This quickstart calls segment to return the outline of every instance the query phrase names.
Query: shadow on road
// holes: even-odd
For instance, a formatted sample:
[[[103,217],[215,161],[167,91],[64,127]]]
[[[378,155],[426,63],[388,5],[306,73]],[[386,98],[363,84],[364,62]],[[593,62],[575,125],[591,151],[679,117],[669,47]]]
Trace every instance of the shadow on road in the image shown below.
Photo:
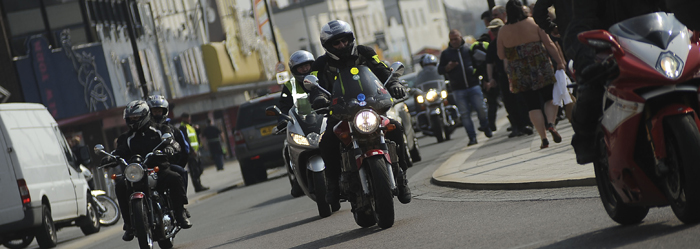
[[[348,241],[375,233],[383,230],[377,226],[373,226],[368,228],[360,228],[335,235],[329,237],[314,241],[291,248],[292,249],[318,248],[323,248],[328,247]]]
[[[285,195],[275,198],[271,199],[261,203],[255,205],[250,208],[253,209],[254,209],[269,205],[278,203],[293,199],[295,198],[288,194],[285,194]]]
[[[284,230],[292,228],[312,222],[321,219],[321,217],[315,216],[301,220],[279,226],[261,231],[230,240],[224,243],[210,247],[208,248],[223,248],[235,243],[252,239],[274,233]]]
[[[567,248],[567,249],[576,248],[616,248],[644,241],[649,241],[694,227],[691,225],[676,225],[676,226],[658,223],[652,224],[643,224],[632,226],[624,226],[620,225],[599,230],[584,234],[561,241],[557,242],[553,244],[540,247],[539,248],[544,249]]]

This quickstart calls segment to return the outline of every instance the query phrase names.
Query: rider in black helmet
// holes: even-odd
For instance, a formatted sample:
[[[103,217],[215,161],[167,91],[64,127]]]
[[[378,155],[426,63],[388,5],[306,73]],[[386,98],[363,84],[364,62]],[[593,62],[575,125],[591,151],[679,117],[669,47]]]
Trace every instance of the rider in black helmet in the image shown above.
[[[339,20],[335,20],[323,25],[320,36],[321,43],[327,53],[318,58],[312,66],[312,74],[317,76],[319,85],[332,93],[333,87],[338,68],[350,67],[360,65],[365,65],[375,74],[380,81],[384,82],[391,77],[391,72],[387,65],[381,61],[375,51],[369,47],[356,44],[355,36],[349,24]],[[326,131],[321,139],[320,146],[322,155],[326,168],[325,172],[327,180],[328,190],[326,199],[334,211],[339,208],[339,183],[341,159],[341,155],[339,147],[340,141],[331,129],[340,121],[330,116],[327,120]],[[403,137],[403,126],[394,120],[390,122],[396,125],[397,129],[386,133],[385,137],[394,142],[399,146],[397,150],[401,159],[399,163],[403,179],[397,182],[399,192],[398,198],[401,203],[409,203],[411,199],[411,194],[407,184],[405,173],[407,169],[406,158]],[[399,99],[405,97],[405,89],[399,82],[397,78],[393,77],[385,86],[393,98]],[[330,105],[330,97],[315,89],[311,94],[313,101],[312,107],[316,109]]]
[[[129,159],[136,155],[144,157],[156,147],[161,141],[162,134],[168,133],[172,134],[173,130],[169,126],[156,123],[152,120],[148,104],[142,100],[136,100],[127,104],[123,116],[130,130],[122,135],[117,139],[117,147],[114,154],[122,158]],[[159,178],[158,185],[158,189],[170,189],[170,195],[175,213],[175,218],[182,228],[190,228],[192,225],[188,219],[184,211],[184,204],[187,203],[187,198],[181,177],[178,173],[174,172],[168,167],[172,165],[167,160],[156,157],[157,162],[153,165],[158,165],[160,169],[157,173]],[[123,178],[116,181],[115,188],[124,223],[124,228],[125,232],[122,239],[126,241],[131,241],[135,235],[130,223],[130,215],[129,200],[130,192]],[[171,157],[175,155],[180,149],[179,143],[173,140],[160,147],[162,151]]]
[[[294,105],[292,95],[294,89],[298,93],[305,93],[306,91],[303,86],[303,78],[311,73],[311,66],[315,60],[313,54],[304,50],[300,50],[295,52],[290,56],[288,64],[293,77],[283,85],[285,85],[282,91],[280,101],[278,106],[282,112],[282,113],[287,114],[293,105]],[[286,126],[287,122],[280,116],[278,126],[278,130],[280,130]]]

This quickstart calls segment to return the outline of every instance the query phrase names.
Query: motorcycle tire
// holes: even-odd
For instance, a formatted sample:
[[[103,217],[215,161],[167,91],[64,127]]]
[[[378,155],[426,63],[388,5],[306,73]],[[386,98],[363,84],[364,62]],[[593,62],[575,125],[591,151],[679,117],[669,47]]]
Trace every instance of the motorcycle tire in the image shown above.
[[[174,238],[171,237],[171,238],[158,241],[158,244],[161,249],[168,249],[173,248],[174,244]]]
[[[443,126],[445,127],[443,128],[445,140],[450,140],[451,138],[451,136],[453,129],[447,126]]]
[[[410,150],[410,155],[413,162],[420,162],[422,159],[419,146],[418,139],[414,137],[413,142],[413,149]]]
[[[52,248],[56,246],[57,242],[56,227],[51,215],[51,210],[45,203],[42,207],[42,222],[41,226],[36,229],[35,234],[37,242],[41,248]]]
[[[700,140],[700,133],[693,117],[689,115],[673,116],[665,118],[667,156],[666,165],[669,169],[669,172],[665,174],[664,181],[666,195],[671,203],[670,205],[677,218],[686,224],[692,224],[700,222],[700,183],[696,181],[700,176],[700,172],[695,165],[700,159]]]
[[[87,196],[86,215],[80,218],[80,219],[77,223],[84,235],[88,235],[96,233],[100,231],[101,226],[100,219],[96,205],[91,201],[92,195],[88,191]]]
[[[385,160],[383,157],[375,156],[367,159],[368,165],[371,172],[371,188],[373,197],[372,202],[372,207],[374,211],[378,227],[385,229],[393,226],[395,220],[395,216],[393,198],[393,194],[389,182],[390,180]]]
[[[332,212],[330,205],[326,202],[325,198],[327,190],[326,187],[326,183],[325,176],[323,171],[319,172],[313,172],[313,178],[315,194],[316,198],[315,199],[320,217],[324,218],[330,216]]]
[[[406,164],[406,167],[409,168],[413,166],[413,161],[411,156],[410,155],[411,153],[409,149],[409,143],[407,138],[405,134],[403,135],[404,149],[404,157],[403,157],[399,160],[405,160]]]
[[[106,211],[101,213],[100,219],[100,223],[105,226],[110,226],[116,224],[120,219],[120,210],[117,203],[113,199],[106,195],[98,195],[94,197],[101,205],[105,207]]]
[[[594,169],[597,186],[602,203],[609,217],[616,222],[623,225],[627,225],[636,224],[642,221],[648,213],[649,209],[648,207],[635,207],[625,204],[621,198],[616,192],[610,181],[609,168],[606,145],[601,136],[599,144],[602,157],[598,160],[594,162]]]
[[[356,224],[363,228],[371,227],[372,226],[376,224],[375,216],[371,213],[363,212],[354,212],[353,214]]]
[[[153,246],[153,239],[149,225],[148,216],[148,212],[146,209],[147,204],[144,199],[133,199],[131,202],[133,221],[132,226],[135,230],[135,234],[138,239],[139,247],[141,249],[151,249]]]
[[[433,116],[432,118],[431,116],[431,121],[432,125],[431,129],[434,135],[437,139],[437,142],[440,143],[444,141],[443,132],[443,126],[441,121],[438,116]]]
[[[3,243],[3,247],[4,246],[10,249],[22,249],[27,247],[31,244],[34,239],[34,235],[26,235],[21,238],[7,241]]]

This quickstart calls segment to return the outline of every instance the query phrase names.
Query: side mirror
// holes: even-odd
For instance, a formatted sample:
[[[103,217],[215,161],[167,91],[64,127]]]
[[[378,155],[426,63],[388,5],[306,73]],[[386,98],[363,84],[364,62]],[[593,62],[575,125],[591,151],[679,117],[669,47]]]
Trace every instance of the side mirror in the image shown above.
[[[282,114],[280,109],[275,105],[267,107],[265,111],[267,117],[268,116],[277,116]]]
[[[399,75],[403,75],[404,74],[405,66],[400,62],[394,62],[390,67],[391,70],[393,74]]]
[[[624,55],[624,51],[622,49],[620,45],[615,39],[608,31],[604,30],[593,30],[579,33],[577,37],[579,41],[585,45],[595,48],[597,50],[607,50],[611,49],[614,54],[619,56]]]
[[[95,154],[100,154],[103,150],[104,152],[104,146],[102,144],[98,144],[94,146],[94,150]]]
[[[308,75],[304,77],[303,83],[304,87],[308,90],[310,91],[313,90],[318,87],[318,79],[316,76],[312,75]]]
[[[166,133],[162,135],[161,138],[162,141],[168,140],[172,138],[172,134],[168,133]]]

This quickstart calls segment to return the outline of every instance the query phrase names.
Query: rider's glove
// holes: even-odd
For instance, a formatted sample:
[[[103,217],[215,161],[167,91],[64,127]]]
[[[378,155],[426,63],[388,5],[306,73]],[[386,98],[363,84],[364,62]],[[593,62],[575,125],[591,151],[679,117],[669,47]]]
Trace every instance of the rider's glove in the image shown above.
[[[171,156],[175,154],[175,149],[171,147],[167,147],[163,149],[163,153],[169,156]]]
[[[330,100],[323,96],[320,96],[313,100],[312,107],[314,109],[318,109],[326,107],[330,105]]]
[[[398,84],[396,84],[390,87],[389,86],[389,91],[393,98],[398,99],[405,97],[406,93],[405,94],[405,89],[402,85]]]

